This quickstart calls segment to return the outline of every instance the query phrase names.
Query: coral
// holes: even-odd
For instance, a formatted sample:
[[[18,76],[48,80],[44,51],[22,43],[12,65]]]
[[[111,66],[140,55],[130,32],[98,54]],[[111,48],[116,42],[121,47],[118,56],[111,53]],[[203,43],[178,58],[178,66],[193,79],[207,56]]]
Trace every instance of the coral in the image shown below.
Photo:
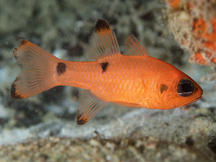
[[[188,49],[190,52],[190,56],[189,61],[193,63],[204,65],[216,65],[216,11],[215,9],[216,5],[216,1],[196,0],[167,0],[169,17],[169,25],[175,36],[178,41],[182,47]]]
[[[170,7],[177,8],[180,2],[180,0],[167,0],[167,1],[170,6]]]

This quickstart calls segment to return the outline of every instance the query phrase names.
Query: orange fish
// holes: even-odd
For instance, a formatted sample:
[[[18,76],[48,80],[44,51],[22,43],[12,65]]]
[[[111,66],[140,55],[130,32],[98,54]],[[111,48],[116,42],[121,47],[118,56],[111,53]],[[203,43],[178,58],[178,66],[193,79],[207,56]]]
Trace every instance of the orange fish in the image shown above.
[[[72,86],[85,89],[80,92],[78,101],[77,124],[83,125],[96,115],[108,102],[111,102],[132,107],[140,107],[152,109],[161,109],[161,110],[177,108],[194,102],[201,98],[203,91],[199,85],[190,77],[173,66],[165,62],[149,56],[146,48],[141,45],[136,38],[132,35],[127,38],[125,42],[125,55],[121,54],[115,34],[111,30],[107,22],[104,20],[99,19],[95,26],[95,31],[90,40],[88,50],[88,54],[93,56],[97,61],[85,62],[79,62],[67,61],[59,59],[44,50],[38,46],[26,40],[22,40],[20,46],[14,49],[13,53],[16,59],[22,68],[22,72],[13,83],[11,87],[11,96],[15,99],[22,99],[30,97],[56,86]]]

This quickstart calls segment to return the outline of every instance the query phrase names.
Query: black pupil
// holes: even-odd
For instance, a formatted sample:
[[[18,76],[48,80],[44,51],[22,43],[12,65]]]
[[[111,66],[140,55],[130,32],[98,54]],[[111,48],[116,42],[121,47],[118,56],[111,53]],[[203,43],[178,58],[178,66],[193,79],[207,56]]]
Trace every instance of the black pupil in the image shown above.
[[[182,79],[182,81],[181,79],[178,85],[177,91],[180,96],[186,97],[191,95],[192,93],[193,95],[194,89],[194,85],[192,81],[186,79]]]
[[[183,83],[185,84],[182,84],[182,91],[185,92],[191,92],[192,88],[192,85],[187,83]]]

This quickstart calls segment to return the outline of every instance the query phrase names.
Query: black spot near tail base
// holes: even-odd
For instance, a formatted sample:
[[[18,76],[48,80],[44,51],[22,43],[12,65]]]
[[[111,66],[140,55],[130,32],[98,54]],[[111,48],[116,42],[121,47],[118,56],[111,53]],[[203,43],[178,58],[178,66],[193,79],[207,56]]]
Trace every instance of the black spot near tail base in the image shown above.
[[[60,75],[64,73],[65,73],[66,69],[66,64],[61,62],[60,61],[57,65],[56,70],[57,70],[57,74]]]
[[[102,69],[102,73],[106,72],[107,68],[109,64],[108,62],[104,62],[100,64]]]

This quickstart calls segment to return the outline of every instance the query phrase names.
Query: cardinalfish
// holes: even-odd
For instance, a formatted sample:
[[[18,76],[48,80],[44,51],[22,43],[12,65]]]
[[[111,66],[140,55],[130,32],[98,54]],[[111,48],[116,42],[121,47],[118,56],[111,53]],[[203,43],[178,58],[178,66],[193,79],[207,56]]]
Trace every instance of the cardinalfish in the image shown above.
[[[95,30],[89,42],[87,53],[96,59],[95,61],[83,62],[66,61],[57,58],[36,45],[26,40],[22,40],[20,46],[13,50],[15,58],[22,68],[22,73],[16,78],[11,87],[11,96],[15,99],[22,99],[30,97],[56,86],[72,86],[82,88],[78,100],[77,124],[83,125],[96,115],[104,106],[111,102],[131,107],[135,107],[161,110],[177,108],[195,102],[201,98],[203,91],[199,85],[194,80],[184,73],[176,68],[172,65],[150,56],[145,47],[141,45],[137,39],[132,35],[127,38],[124,45],[125,51],[124,55],[121,54],[117,40],[115,35],[105,20],[99,19],[95,26]]]

